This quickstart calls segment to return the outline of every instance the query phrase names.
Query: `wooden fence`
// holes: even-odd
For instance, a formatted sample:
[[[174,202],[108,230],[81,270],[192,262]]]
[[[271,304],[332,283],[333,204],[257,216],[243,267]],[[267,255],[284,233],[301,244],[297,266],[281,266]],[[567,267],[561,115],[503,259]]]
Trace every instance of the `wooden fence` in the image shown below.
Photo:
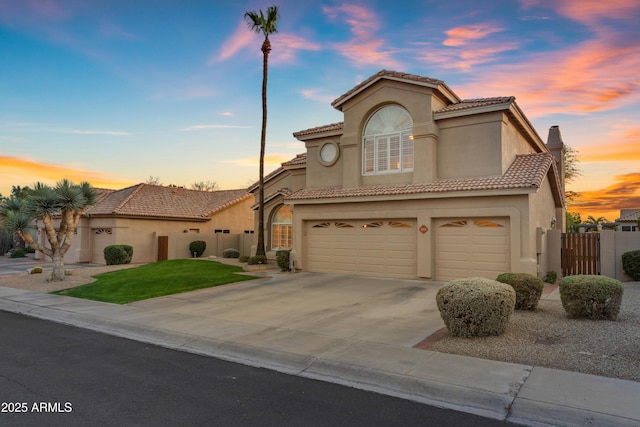
[[[600,275],[600,233],[583,233],[575,234],[563,233],[561,237],[561,256],[562,276],[566,276],[580,274],[587,274]]]

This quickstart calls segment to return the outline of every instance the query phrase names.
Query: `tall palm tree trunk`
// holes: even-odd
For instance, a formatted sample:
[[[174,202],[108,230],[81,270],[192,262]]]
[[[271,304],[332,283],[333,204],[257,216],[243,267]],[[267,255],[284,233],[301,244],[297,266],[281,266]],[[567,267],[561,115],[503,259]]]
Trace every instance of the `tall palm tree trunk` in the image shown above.
[[[268,69],[268,56],[271,50],[270,42],[267,35],[262,46],[263,58],[263,71],[262,94],[262,118],[261,141],[259,165],[259,198],[258,221],[258,239],[256,251],[256,255],[266,255],[265,249],[264,226],[264,161],[266,141],[267,115],[267,91]]]

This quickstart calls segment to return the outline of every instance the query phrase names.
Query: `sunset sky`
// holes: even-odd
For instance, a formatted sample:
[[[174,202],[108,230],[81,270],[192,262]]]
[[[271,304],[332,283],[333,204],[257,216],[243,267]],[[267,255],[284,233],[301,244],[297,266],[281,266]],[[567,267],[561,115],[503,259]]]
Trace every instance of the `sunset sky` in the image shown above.
[[[582,196],[578,204],[568,210],[615,221],[621,208],[640,208],[640,0],[566,0],[406,1],[400,0],[328,1],[276,0],[272,1],[86,0],[0,0],[0,195],[9,195],[12,185],[31,186],[36,180],[52,184],[62,178],[88,181],[97,187],[121,188],[158,176],[162,183],[188,186],[197,181],[215,181],[224,189],[245,187],[257,178],[261,115],[262,37],[250,31],[243,19],[244,12],[280,5],[279,33],[272,36],[269,76],[269,115],[267,141],[267,172],[306,149],[291,133],[312,127],[342,121],[342,115],[329,103],[380,69],[400,71],[441,79],[462,98],[513,96],[545,142],[550,125],[559,125],[565,142],[580,153],[581,176],[568,186]]]

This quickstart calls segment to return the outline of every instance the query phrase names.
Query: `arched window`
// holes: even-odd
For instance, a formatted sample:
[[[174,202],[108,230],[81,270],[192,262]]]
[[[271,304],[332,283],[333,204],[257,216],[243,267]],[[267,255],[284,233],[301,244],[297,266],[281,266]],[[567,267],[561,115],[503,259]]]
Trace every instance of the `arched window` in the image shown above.
[[[399,106],[390,105],[377,110],[369,119],[365,127],[363,135],[363,175],[405,172],[412,171],[414,166],[414,148],[412,131],[413,122],[408,112]]]
[[[287,249],[291,249],[292,245],[292,214],[290,206],[286,205],[282,205],[275,213],[272,218],[272,250]]]

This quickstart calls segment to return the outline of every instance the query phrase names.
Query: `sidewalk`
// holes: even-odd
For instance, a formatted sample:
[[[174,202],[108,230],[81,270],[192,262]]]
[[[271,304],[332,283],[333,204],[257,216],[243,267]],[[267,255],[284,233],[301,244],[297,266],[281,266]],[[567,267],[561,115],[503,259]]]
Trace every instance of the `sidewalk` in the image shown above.
[[[315,313],[313,317],[285,317],[294,300],[283,300],[275,293],[278,286],[305,287],[321,294],[324,285],[318,281],[329,276],[297,274],[264,279],[124,305],[104,303],[0,287],[0,309],[76,326],[174,349],[205,355],[253,366],[271,369],[289,374],[332,382],[434,405],[531,426],[640,426],[640,383],[537,367],[479,359],[418,349],[406,344],[415,341],[415,330],[405,323],[385,331],[382,319],[371,328],[365,327],[373,315],[371,310],[380,310],[387,302],[385,293],[367,313],[368,319],[348,313],[331,313],[333,318]],[[251,303],[239,298],[240,292],[254,292],[262,301],[271,298],[269,304],[278,304],[276,311],[253,312]],[[337,298],[349,298],[349,283],[346,278],[340,288],[346,291]],[[234,301],[243,304],[244,312],[231,317],[238,310],[230,305]],[[415,286],[404,290],[432,292]],[[335,326],[338,320],[343,322],[339,331]],[[390,310],[397,305],[397,301],[391,301]],[[383,319],[390,313],[384,312],[378,318]],[[427,322],[437,325],[430,316]],[[291,325],[283,323],[285,318]]]

